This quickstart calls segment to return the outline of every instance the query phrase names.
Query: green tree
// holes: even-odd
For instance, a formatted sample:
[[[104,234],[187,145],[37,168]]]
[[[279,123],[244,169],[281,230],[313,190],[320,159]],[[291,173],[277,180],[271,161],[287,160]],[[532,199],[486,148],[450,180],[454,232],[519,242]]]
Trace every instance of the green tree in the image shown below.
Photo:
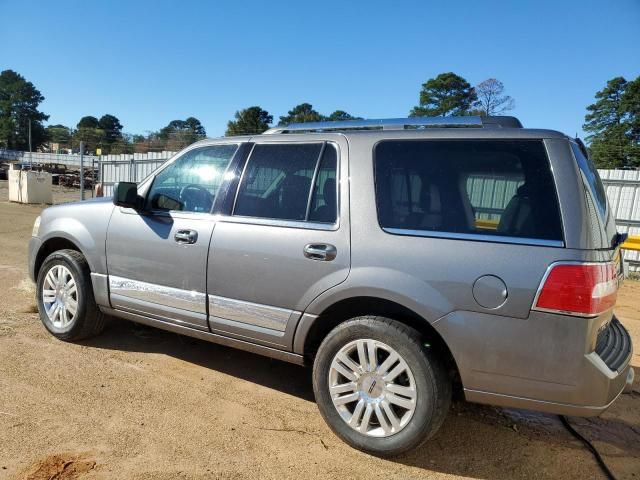
[[[273,120],[274,117],[257,105],[235,112],[235,120],[229,121],[227,125],[226,136],[231,136],[251,134],[259,134],[268,129]]]
[[[635,80],[628,82],[623,95],[621,103],[621,107],[626,116],[626,123],[628,127],[627,133],[630,139],[630,143],[627,148],[627,152],[629,157],[629,162],[631,165],[640,166],[640,75]]]
[[[173,120],[165,127],[158,132],[158,137],[164,142],[166,150],[177,151],[197,141],[206,137],[206,132],[200,121],[194,117],[189,117],[185,120]]]
[[[110,144],[122,139],[122,131],[123,127],[120,122],[118,118],[110,114],[105,114],[99,119],[98,123],[98,127],[105,132],[105,139],[106,143]]]
[[[478,84],[474,89],[477,99],[472,105],[481,116],[489,116],[500,115],[515,108],[515,103],[512,97],[504,94],[505,89],[503,83],[494,78],[490,78]]]
[[[624,77],[615,77],[607,82],[606,86],[595,95],[596,102],[588,106],[583,128],[588,134],[586,139],[589,143],[590,152],[597,166],[603,168],[613,168],[630,165],[640,165],[639,144],[640,139],[638,106],[640,102],[640,77],[629,83]]]
[[[409,114],[411,117],[426,116],[456,116],[467,115],[472,105],[477,99],[474,91],[470,84],[463,78],[451,72],[439,74],[437,77],[430,79],[422,85],[419,100],[419,105],[413,108]]]
[[[77,125],[77,129],[84,129],[89,128],[94,129],[99,128],[99,121],[96,117],[92,116],[85,116],[80,119],[80,120]]]
[[[332,121],[359,120],[363,119],[361,118],[363,117],[355,117],[344,111],[340,110],[336,110],[327,117],[326,118],[327,120]]]
[[[79,150],[81,142],[84,142],[84,147],[85,153],[94,154],[97,148],[101,148],[105,143],[105,134],[104,130],[97,128],[90,128],[78,128],[74,133],[72,139],[72,148],[75,150]],[[109,153],[106,149],[103,154]]]
[[[47,137],[49,142],[56,143],[63,147],[71,145],[71,141],[72,133],[70,128],[60,124],[50,125],[46,127]]]
[[[85,153],[89,153],[93,154],[97,148],[102,148],[106,141],[106,132],[99,127],[99,120],[93,116],[85,116],[80,119],[72,138],[72,148],[75,150],[79,150],[81,142],[84,142],[84,147]],[[102,153],[109,153],[107,150]]]
[[[31,126],[32,147],[35,149],[46,141],[46,132],[42,122],[50,117],[37,109],[45,98],[34,85],[19,74],[12,70],[5,70],[0,73],[0,146],[5,148],[19,150],[29,150],[29,122]]]
[[[316,111],[310,103],[303,103],[298,105],[288,112],[287,116],[280,116],[279,126],[288,125],[294,123],[301,123],[322,121],[326,118]]]

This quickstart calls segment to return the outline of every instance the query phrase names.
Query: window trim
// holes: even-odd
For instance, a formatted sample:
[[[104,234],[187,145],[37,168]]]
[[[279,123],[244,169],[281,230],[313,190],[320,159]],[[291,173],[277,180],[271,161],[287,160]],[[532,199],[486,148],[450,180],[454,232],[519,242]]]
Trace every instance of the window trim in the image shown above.
[[[374,187],[374,201],[376,212],[376,220],[379,228],[384,232],[391,235],[441,239],[450,240],[464,240],[498,244],[510,244],[562,248],[566,246],[564,238],[564,230],[556,180],[553,174],[553,166],[544,139],[521,139],[517,138],[501,139],[468,138],[462,139],[448,138],[444,139],[380,139],[372,145],[372,164]],[[497,142],[506,141],[541,142],[543,147],[552,177],[560,220],[562,240],[537,239],[524,237],[516,237],[497,235],[490,235],[475,233],[460,233],[435,230],[426,230],[385,227],[380,223],[380,215],[378,203],[378,190],[376,162],[377,149],[379,144],[387,142],[440,142],[443,141],[456,142],[479,141]]]
[[[197,215],[197,219],[205,215],[212,216],[219,194],[225,184],[225,176],[234,163],[239,153],[244,142],[222,142],[195,146],[191,148],[189,147],[175,156],[172,160],[163,165],[151,174],[152,178],[145,192],[142,212],[148,215],[157,216],[168,216],[173,218],[191,218]],[[227,145],[235,145],[236,149],[228,162],[223,174],[223,179],[218,188],[210,210],[206,212],[197,212],[178,210],[171,210],[153,209],[150,205],[150,195],[158,175],[169,168],[186,155],[194,151]],[[186,215],[182,217],[180,215]]]
[[[480,241],[488,243],[515,244],[522,245],[541,246],[563,248],[565,245],[564,241],[560,240],[537,239],[524,237],[513,237],[497,235],[474,234],[439,231],[406,229],[398,228],[381,227],[384,232],[394,235],[435,238],[454,240],[463,240]]]
[[[221,215],[217,221],[232,223],[269,226],[299,229],[333,231],[339,230],[340,226],[340,212],[341,206],[340,189],[341,153],[339,146],[336,142],[327,140],[313,140],[309,141],[265,142],[263,143],[255,142],[245,161],[240,178],[235,191],[233,204],[229,215]],[[307,201],[307,210],[304,217],[308,218],[310,201],[313,195],[313,191],[315,187],[315,180],[326,148],[329,144],[336,150],[336,222],[332,223],[311,222],[307,220],[290,220],[271,218],[239,215],[235,213],[237,203],[240,190],[249,164],[255,152],[256,147],[260,145],[270,146],[293,145],[317,145],[320,144],[321,148],[314,169],[314,173]]]

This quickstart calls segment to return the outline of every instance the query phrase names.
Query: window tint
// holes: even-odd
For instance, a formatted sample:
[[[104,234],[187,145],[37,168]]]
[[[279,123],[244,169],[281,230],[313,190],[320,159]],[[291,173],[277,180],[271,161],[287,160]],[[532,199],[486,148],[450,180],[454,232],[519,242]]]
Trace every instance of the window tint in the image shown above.
[[[223,180],[224,173],[238,146],[234,144],[198,148],[187,152],[158,174],[154,180],[148,196],[148,206],[155,210],[173,210],[195,212],[209,212],[212,208],[215,197]]]
[[[244,173],[239,189],[233,215],[300,221],[335,222],[336,195],[330,196],[331,179],[335,185],[337,159],[335,149],[328,144],[324,150],[328,153],[319,159],[323,144],[258,144],[254,148]],[[313,195],[310,204],[309,195]]]
[[[507,236],[537,239],[562,240],[558,203],[549,163],[541,141],[383,141],[375,147],[375,166],[376,198],[380,225],[384,228]]]

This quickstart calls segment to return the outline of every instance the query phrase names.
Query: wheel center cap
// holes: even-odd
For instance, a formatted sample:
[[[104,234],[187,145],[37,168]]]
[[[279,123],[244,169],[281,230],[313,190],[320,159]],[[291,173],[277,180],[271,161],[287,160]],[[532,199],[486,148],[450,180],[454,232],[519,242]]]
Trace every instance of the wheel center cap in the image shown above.
[[[360,387],[360,392],[367,397],[372,399],[377,398],[381,396],[384,390],[384,383],[382,379],[375,375],[367,375],[362,379]]]

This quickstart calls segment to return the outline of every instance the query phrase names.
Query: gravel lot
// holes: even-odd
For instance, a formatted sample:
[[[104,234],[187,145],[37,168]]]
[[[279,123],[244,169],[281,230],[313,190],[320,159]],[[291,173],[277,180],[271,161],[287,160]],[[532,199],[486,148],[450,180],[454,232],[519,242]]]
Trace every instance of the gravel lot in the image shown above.
[[[43,207],[7,203],[7,181],[0,181],[0,478],[39,479],[174,479],[227,478],[474,478],[479,479],[560,478],[604,478],[591,454],[565,431],[557,417],[456,402],[438,435],[421,449],[390,462],[352,450],[336,438],[324,424],[314,404],[309,370],[277,361],[114,319],[103,336],[80,344],[61,343],[44,331],[35,312],[34,290],[26,271],[27,242],[35,218]],[[618,478],[640,479],[640,386],[636,383],[636,392],[621,397],[600,419],[570,419],[578,430],[593,440]],[[640,347],[640,282],[626,281],[620,296],[618,313]],[[78,198],[78,191],[55,189],[54,197],[58,203]],[[640,355],[634,354],[634,365],[640,368]]]

